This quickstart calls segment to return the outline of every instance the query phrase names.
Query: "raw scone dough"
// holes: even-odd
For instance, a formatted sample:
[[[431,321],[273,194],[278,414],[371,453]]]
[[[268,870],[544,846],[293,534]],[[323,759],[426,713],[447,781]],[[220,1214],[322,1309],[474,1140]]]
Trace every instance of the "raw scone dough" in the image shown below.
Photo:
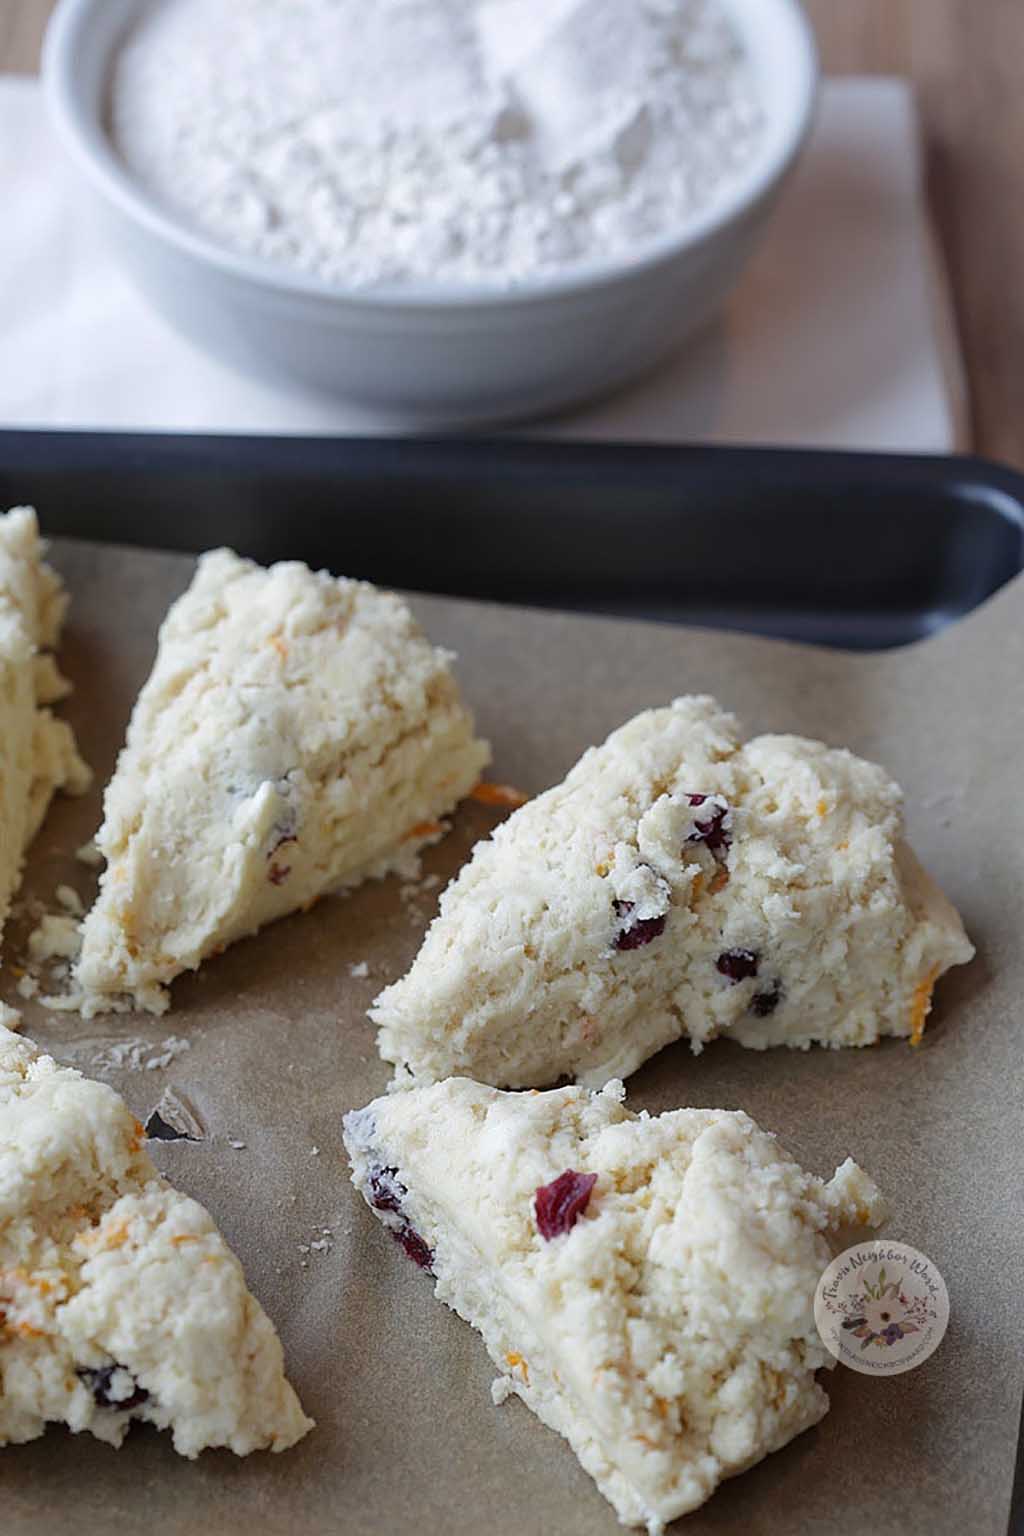
[[[76,976],[85,1015],[109,1008],[123,993],[154,1013],[167,1007],[166,983],[219,949],[328,892],[412,864],[419,848],[443,835],[441,820],[476,782],[489,754],[459,696],[448,654],[431,646],[398,596],[292,562],[263,569],[225,549],[203,555],[190,589],[172,606],[161,628],[156,662],[135,706],[114,778],[108,787],[97,845],[108,862],[96,903],[86,918]]]
[[[241,1268],[203,1206],[172,1189],[158,1174],[143,1146],[144,1133],[113,1089],[58,1065],[28,1041],[0,1027],[0,1444],[26,1442],[42,1434],[48,1422],[59,1422],[119,1446],[133,1418],[171,1429],[176,1451],[193,1458],[205,1447],[227,1446],[240,1456],[261,1448],[285,1450],[312,1428],[284,1375],[281,1346],[273,1326],[247,1288]]]
[[[57,644],[68,600],[58,576],[42,559],[45,551],[33,509],[21,507],[0,516],[0,934],[21,875],[25,851],[38,830],[54,793],[59,787],[76,794],[86,791],[92,775],[77,753],[71,728],[44,706],[65,696],[70,690],[45,649]]]
[[[815,1284],[833,1255],[824,1233],[850,1223],[878,1224],[885,1216],[881,1195],[866,1174],[848,1159],[828,1184],[803,1170],[742,1112],[682,1109],[653,1118],[626,1111],[620,1082],[592,1095],[576,1086],[539,1094],[507,1094],[461,1078],[442,1083],[390,1094],[345,1117],[344,1132],[356,1186],[407,1253],[436,1276],[436,1294],[479,1331],[500,1373],[495,1401],[514,1391],[549,1426],[563,1435],[624,1522],[660,1532],[665,1523],[705,1502],[720,1481],[748,1467],[821,1418],[829,1404],[813,1373],[831,1362],[812,1318]]]
[[[743,744],[737,721],[708,697],[686,697],[635,718],[580,760],[564,782],[518,810],[484,842],[441,897],[440,910],[410,971],[375,1000],[381,1055],[429,1082],[462,1073],[497,1086],[545,1086],[569,1075],[592,1087],[629,1074],[667,1043],[686,1035],[695,1049],[722,1033],[749,1047],[869,1044],[883,1035],[920,1036],[936,977],[974,954],[958,916],[901,841],[901,792],[881,768],[820,743],[791,736],[763,736]]]

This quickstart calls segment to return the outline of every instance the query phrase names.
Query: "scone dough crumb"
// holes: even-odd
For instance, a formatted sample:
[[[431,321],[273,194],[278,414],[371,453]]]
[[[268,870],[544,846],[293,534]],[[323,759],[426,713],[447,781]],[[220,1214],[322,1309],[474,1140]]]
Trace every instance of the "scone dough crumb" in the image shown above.
[[[53,1421],[119,1446],[135,1418],[171,1431],[176,1451],[190,1459],[207,1447],[224,1446],[241,1456],[258,1449],[285,1450],[312,1428],[284,1374],[281,1345],[269,1319],[247,1288],[242,1270],[205,1209],[161,1179],[145,1148],[143,1129],[112,1088],[57,1064],[33,1043],[0,1028],[0,1446],[34,1440]]]
[[[814,1326],[813,1301],[817,1281],[833,1255],[828,1236],[853,1223],[877,1225],[886,1216],[883,1199],[870,1177],[848,1159],[828,1183],[801,1168],[743,1112],[680,1109],[653,1117],[628,1111],[619,1081],[597,1094],[573,1087],[542,1093],[505,1093],[463,1078],[385,1095],[344,1119],[344,1138],[357,1188],[404,1255],[435,1277],[436,1295],[480,1331],[499,1376],[490,1390],[495,1405],[515,1394],[569,1444],[624,1523],[653,1531],[704,1502],[724,1478],[737,1474],[818,1421],[829,1407],[815,1373],[833,1363]]]
[[[592,1088],[636,1070],[654,1052],[682,1037],[696,1054],[719,1035],[751,1048],[868,1045],[889,1034],[920,1040],[937,977],[974,954],[959,917],[902,840],[902,793],[883,769],[844,750],[790,735],[745,739],[737,721],[708,696],[689,696],[639,715],[583,756],[563,782],[522,806],[483,840],[441,897],[440,909],[409,972],[380,993],[371,1009],[383,1058],[427,1083],[462,1073],[503,1088],[542,1087],[570,1077]]]
[[[418,880],[421,851],[445,835],[446,817],[477,780],[490,755],[459,695],[448,653],[430,644],[400,597],[287,561],[265,569],[222,548],[202,556],[189,590],[171,607],[161,627],[155,666],[137,701],[117,767],[106,792],[97,848],[106,861],[96,902],[84,920],[74,1005],[87,1017],[116,1008],[120,999],[157,1014],[168,1007],[167,986],[176,976],[282,916],[307,909],[322,897],[389,874]]]

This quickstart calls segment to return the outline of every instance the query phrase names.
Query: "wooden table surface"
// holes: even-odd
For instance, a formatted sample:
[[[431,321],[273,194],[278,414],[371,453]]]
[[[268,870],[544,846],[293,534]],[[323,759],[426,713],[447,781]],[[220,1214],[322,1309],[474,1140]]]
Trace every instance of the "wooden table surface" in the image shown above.
[[[1024,466],[1024,0],[805,0],[818,34],[825,70],[830,73],[894,73],[912,76],[918,86],[924,125],[930,198],[950,273],[969,383],[972,439],[978,451]],[[42,29],[55,0],[0,0],[0,71],[36,70]]]

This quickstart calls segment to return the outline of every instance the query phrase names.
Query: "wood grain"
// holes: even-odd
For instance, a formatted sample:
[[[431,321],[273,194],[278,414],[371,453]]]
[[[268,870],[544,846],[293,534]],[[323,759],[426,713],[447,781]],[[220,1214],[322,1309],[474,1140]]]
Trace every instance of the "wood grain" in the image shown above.
[[[48,17],[56,0],[0,0],[0,71],[25,73],[37,71],[42,37]]]
[[[805,0],[819,39],[824,66],[829,73],[893,73],[910,75],[918,86],[922,111],[930,198],[950,273],[968,377],[974,443],[978,450],[1024,467],[1024,89],[1024,0]],[[0,0],[0,71],[31,71],[37,68],[40,40],[54,0]]]
[[[923,118],[930,199],[950,273],[969,384],[974,443],[979,451],[1024,466],[1024,200],[1021,195],[1024,152],[1024,5],[1020,0],[808,0],[826,69],[835,73],[880,71],[910,74],[917,83]]]

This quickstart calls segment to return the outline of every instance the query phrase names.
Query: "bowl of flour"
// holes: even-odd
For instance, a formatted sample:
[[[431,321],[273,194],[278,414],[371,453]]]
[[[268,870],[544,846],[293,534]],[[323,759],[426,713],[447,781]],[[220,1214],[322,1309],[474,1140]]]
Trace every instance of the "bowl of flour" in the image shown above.
[[[538,415],[605,391],[651,367],[717,309],[741,272],[809,126],[816,88],[815,49],[796,0],[60,0],[47,36],[43,76],[57,125],[96,193],[116,250],[155,305],[193,340],[236,365],[346,398],[411,427],[462,425]]]

